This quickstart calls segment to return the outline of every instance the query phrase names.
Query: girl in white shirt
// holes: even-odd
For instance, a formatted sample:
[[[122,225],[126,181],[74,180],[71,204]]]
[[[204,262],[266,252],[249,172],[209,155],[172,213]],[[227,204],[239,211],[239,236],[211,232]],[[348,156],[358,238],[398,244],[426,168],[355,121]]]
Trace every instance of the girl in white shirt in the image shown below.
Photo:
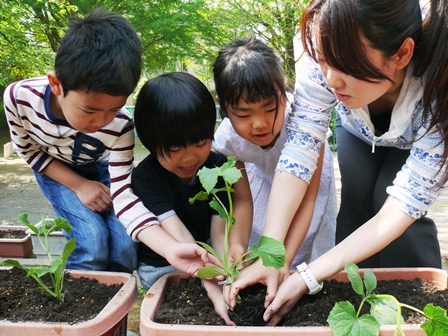
[[[292,95],[286,93],[284,74],[279,60],[274,51],[261,41],[254,38],[240,38],[222,48],[214,64],[214,76],[216,89],[221,108],[221,113],[224,118],[215,134],[214,149],[227,156],[234,156],[245,165],[250,184],[254,207],[252,228],[249,245],[257,244],[263,231],[270,192],[275,171],[283,146],[287,140],[286,121],[291,112]],[[318,165],[319,173],[315,175],[305,203],[298,209],[285,242],[287,253],[286,264],[284,268],[285,274],[289,274],[289,269],[294,268],[303,261],[310,262],[334,246],[337,205],[332,156],[328,144],[322,152]]]

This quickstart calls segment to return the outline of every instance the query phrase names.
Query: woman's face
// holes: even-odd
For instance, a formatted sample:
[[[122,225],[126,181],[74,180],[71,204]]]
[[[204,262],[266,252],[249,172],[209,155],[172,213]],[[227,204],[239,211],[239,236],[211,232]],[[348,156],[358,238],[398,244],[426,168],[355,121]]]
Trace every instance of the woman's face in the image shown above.
[[[363,107],[387,95],[396,95],[398,94],[404,79],[405,70],[396,66],[397,64],[393,58],[387,58],[382,55],[381,51],[371,48],[368,44],[366,39],[363,39],[366,53],[371,63],[385,75],[393,81],[385,80],[377,80],[373,83],[364,81],[345,74],[337,70],[331,68],[326,62],[322,54],[317,49],[316,51],[319,58],[319,65],[329,87],[335,94],[338,100],[348,108],[354,109]]]
[[[284,122],[284,117],[286,105],[286,97],[283,97],[278,107],[277,118],[276,115],[277,106],[275,97],[270,97],[255,103],[247,103],[242,97],[235,106],[228,106],[226,110],[229,119],[238,135],[254,144],[264,148],[268,148],[273,146],[278,138]]]

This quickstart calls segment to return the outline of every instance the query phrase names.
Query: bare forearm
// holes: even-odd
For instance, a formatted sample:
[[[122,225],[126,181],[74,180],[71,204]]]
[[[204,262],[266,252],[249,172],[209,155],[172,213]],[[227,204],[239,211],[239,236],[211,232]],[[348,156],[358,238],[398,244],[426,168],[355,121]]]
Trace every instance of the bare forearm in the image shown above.
[[[308,187],[307,183],[299,178],[289,173],[282,171],[277,171],[275,174],[273,183],[270,194],[266,219],[263,235],[279,240],[284,242],[291,223],[294,217]]]
[[[316,200],[319,188],[324,156],[324,146],[322,146],[320,156],[317,163],[317,167],[304,196],[304,197],[291,223],[291,225],[288,231],[285,239],[286,257],[286,264],[290,266],[305,237],[309,229],[313,217]]]
[[[343,269],[345,265],[350,262],[357,263],[367,258],[381,250],[394,240],[400,236],[415,220],[398,209],[391,198],[388,198],[379,213],[363,225],[344,240],[322,256],[310,264],[310,268],[315,276],[320,281],[326,279]]]
[[[73,191],[76,191],[79,185],[86,181],[86,179],[75,172],[68,167],[60,161],[54,158],[43,171],[44,174]]]

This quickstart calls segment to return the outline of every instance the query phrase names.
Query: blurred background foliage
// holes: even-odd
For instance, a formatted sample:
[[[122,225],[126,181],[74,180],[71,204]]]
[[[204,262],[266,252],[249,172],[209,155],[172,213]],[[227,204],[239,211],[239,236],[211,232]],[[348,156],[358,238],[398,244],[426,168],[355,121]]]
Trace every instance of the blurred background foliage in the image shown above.
[[[195,75],[207,84],[212,83],[211,66],[219,49],[237,37],[255,36],[263,40],[276,51],[282,62],[290,88],[294,82],[294,67],[296,60],[293,47],[293,40],[298,32],[300,15],[310,0],[143,0],[0,0],[0,91],[1,95],[8,84],[19,79],[42,75],[52,69],[54,57],[69,20],[72,15],[83,16],[97,7],[123,15],[130,21],[140,36],[143,47],[143,79],[149,78],[164,71],[182,70],[195,65]],[[4,125],[4,113],[0,113],[0,126]]]

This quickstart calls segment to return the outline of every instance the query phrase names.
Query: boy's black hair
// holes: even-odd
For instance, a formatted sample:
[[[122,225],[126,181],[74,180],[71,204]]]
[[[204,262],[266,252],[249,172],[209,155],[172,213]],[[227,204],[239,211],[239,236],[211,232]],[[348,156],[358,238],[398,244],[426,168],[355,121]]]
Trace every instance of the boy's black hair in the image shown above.
[[[213,140],[216,117],[216,109],[215,102],[211,94],[204,84],[193,76],[184,72],[168,72],[150,80],[145,84],[140,91],[136,102],[134,115],[136,131],[143,145],[156,157],[170,156],[170,147],[185,147],[207,139]]]
[[[98,92],[114,96],[129,96],[134,90],[141,75],[141,42],[136,32],[130,23],[120,15],[100,10],[96,10],[83,18],[73,18],[70,22],[69,27],[63,37],[55,58],[55,72],[62,86],[65,96],[70,91]]]
[[[218,55],[213,65],[214,77],[215,85],[220,104],[223,117],[227,115],[226,110],[228,106],[237,105],[239,100],[242,98],[248,103],[257,103],[262,100],[272,97],[275,98],[277,107],[276,116],[277,117],[278,108],[281,98],[286,95],[286,84],[282,66],[279,59],[275,54],[274,50],[258,39],[253,37],[246,38],[238,38],[220,50]]]

